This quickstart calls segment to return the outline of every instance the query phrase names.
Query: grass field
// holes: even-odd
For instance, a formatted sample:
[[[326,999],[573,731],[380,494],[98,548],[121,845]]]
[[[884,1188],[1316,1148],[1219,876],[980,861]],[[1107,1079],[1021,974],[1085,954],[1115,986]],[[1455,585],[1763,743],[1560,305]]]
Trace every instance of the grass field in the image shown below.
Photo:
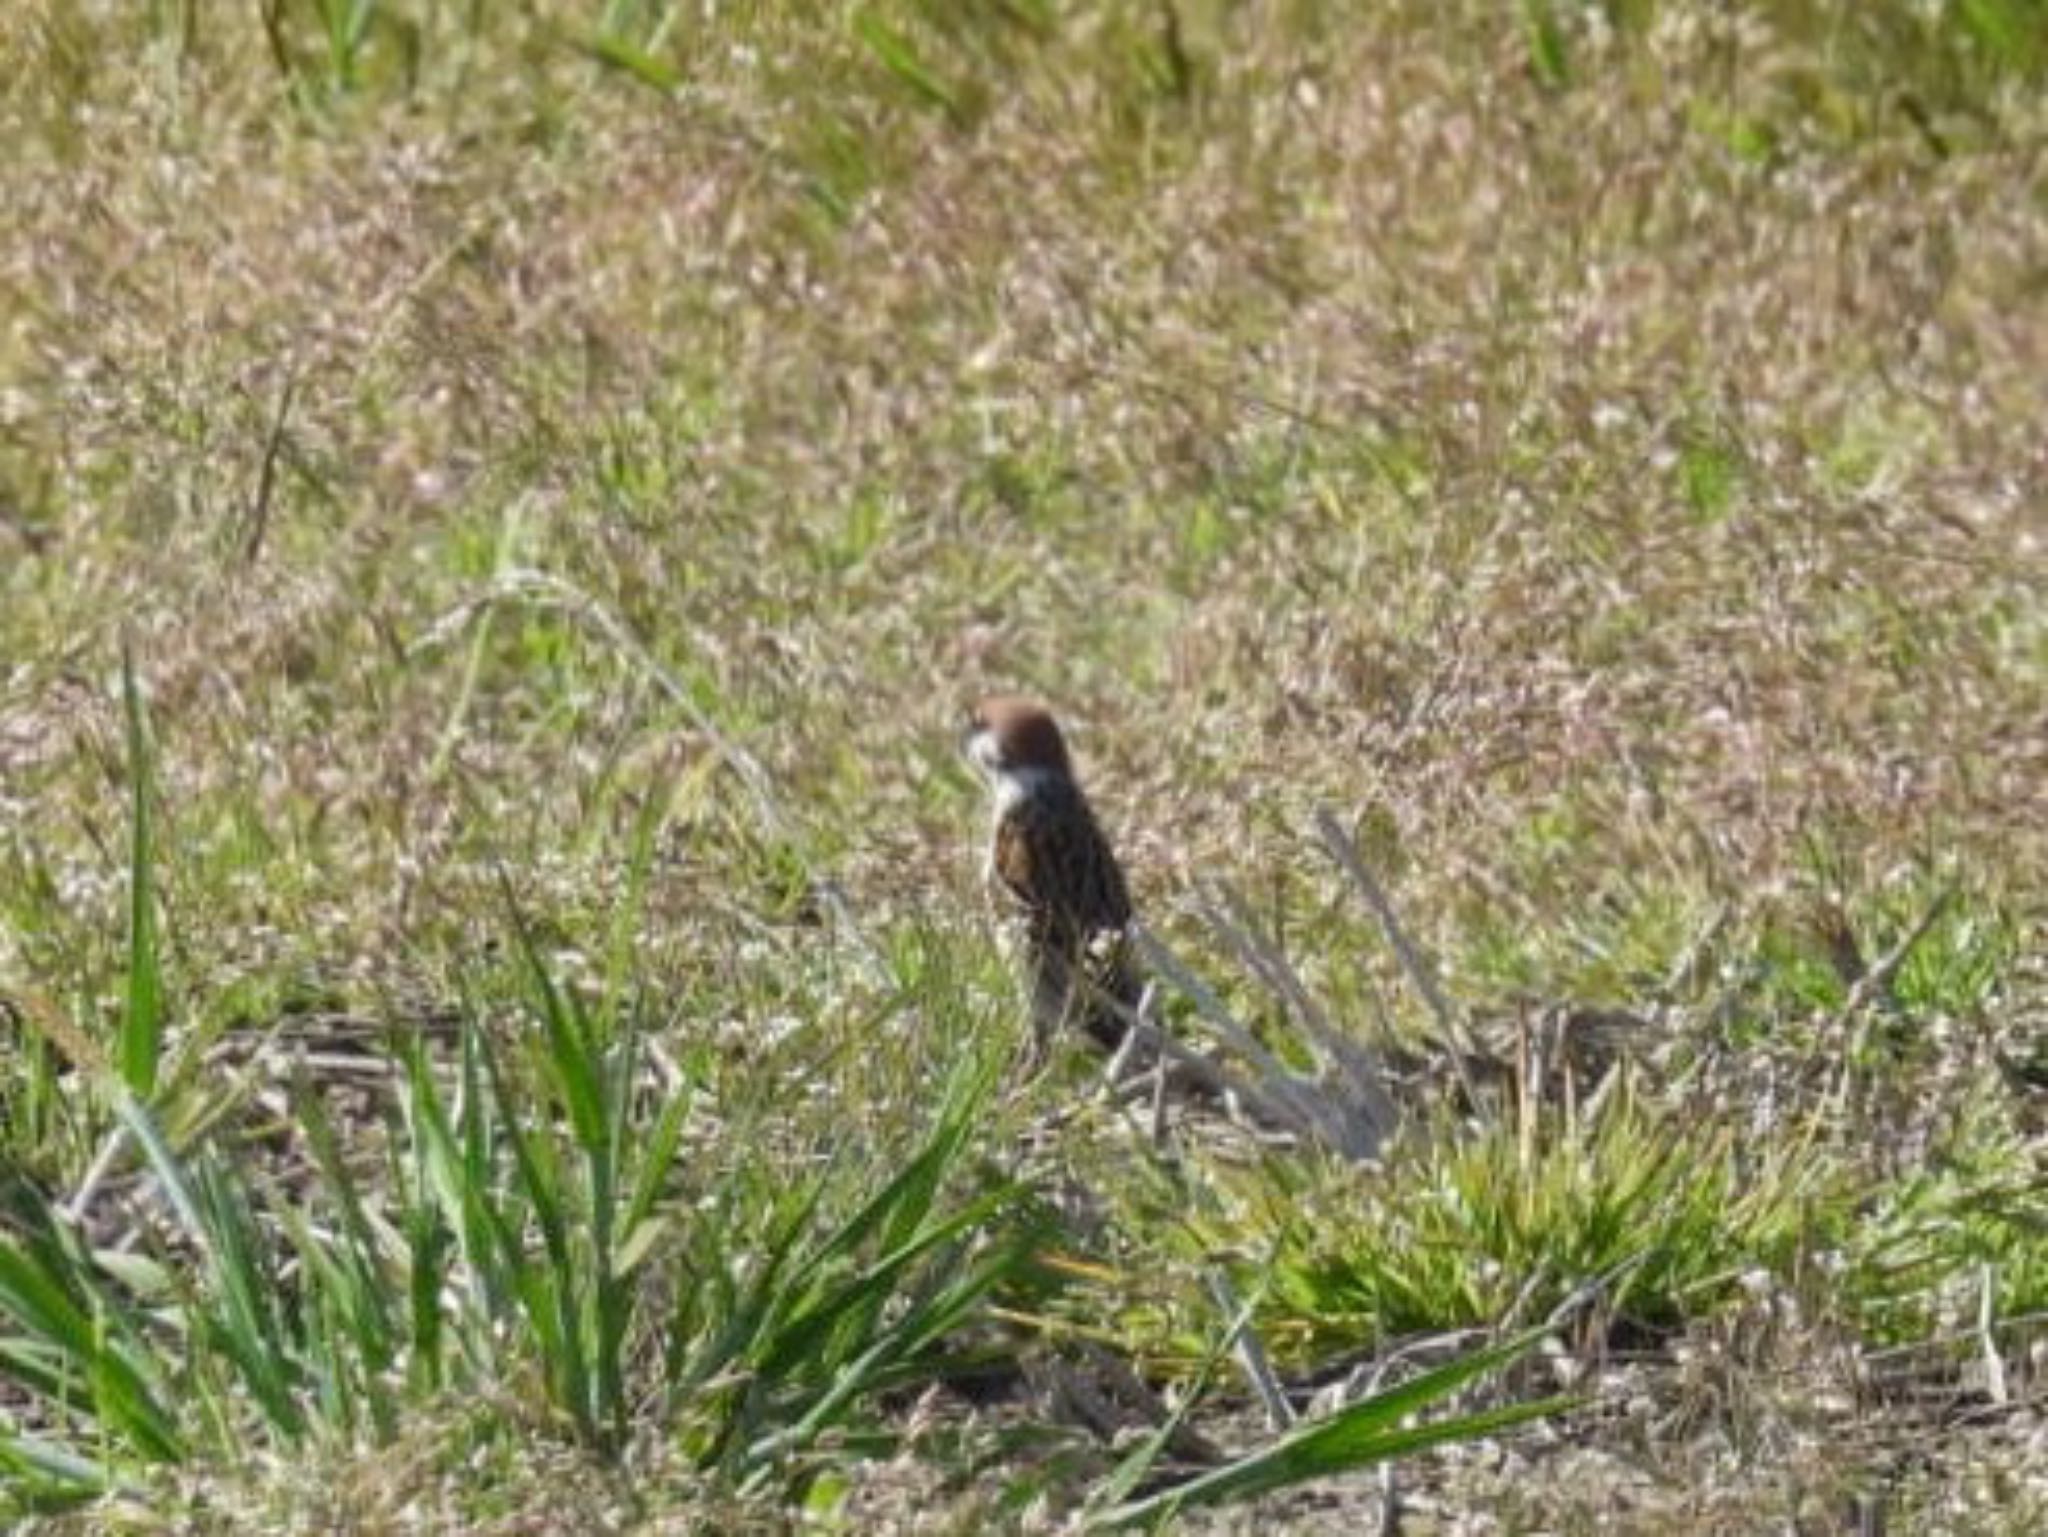
[[[0,15],[0,1517],[61,1531],[1047,1530],[1123,1521],[1248,1530],[1449,1531],[2035,1532],[2048,1525],[2048,16],[2043,1],[875,0],[875,4],[28,0]],[[1210,1105],[1124,1103],[1080,1047],[1023,1076],[1024,1013],[982,909],[983,791],[955,751],[964,705],[997,688],[1052,700],[1178,979],[1161,983],[1160,1019],[1203,1050],[1225,1016],[1272,1055],[1230,1069],[1315,1094],[1322,1026],[1371,1051],[1401,1124],[1368,1158],[1254,1132]]]

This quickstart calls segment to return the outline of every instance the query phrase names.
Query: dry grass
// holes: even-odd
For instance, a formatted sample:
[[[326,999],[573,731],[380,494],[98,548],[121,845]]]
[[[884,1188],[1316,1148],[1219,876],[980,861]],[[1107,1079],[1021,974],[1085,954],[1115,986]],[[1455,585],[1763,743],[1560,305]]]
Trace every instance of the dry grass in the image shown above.
[[[379,6],[351,82],[323,61],[313,4],[282,6],[288,75],[255,20],[200,7],[26,4],[0,18],[6,228],[0,277],[0,996],[110,1041],[120,1005],[125,886],[118,641],[132,639],[160,742],[163,886],[177,1051],[322,1010],[406,1018],[447,1001],[502,926],[498,865],[568,961],[598,954],[642,809],[665,815],[632,975],[738,1103],[786,1106],[794,1147],[851,1114],[886,1144],[939,1053],[873,947],[974,957],[975,788],[950,755],[956,705],[989,687],[1027,687],[1059,702],[1151,916],[1259,1012],[1188,909],[1202,882],[1230,880],[1340,1018],[1419,1032],[1424,1017],[1308,836],[1311,807],[1340,809],[1465,1008],[1496,1022],[1568,1005],[1635,1011],[1646,1113],[1662,1132],[1824,1160],[1826,1196],[1749,1290],[1707,1287],[1559,1448],[1498,1452],[1539,1466],[1433,1463],[1445,1524],[1590,1527],[1610,1472],[1645,1529],[1817,1524],[1875,1496],[1924,1529],[1972,1529],[2043,1502],[2029,1329],[2000,1336],[2017,1380],[1995,1415],[1972,1385],[1945,1419],[1872,1393],[1859,1350],[1970,1336],[1984,1262],[2000,1316],[2048,1309],[2039,1090],[1998,1067],[2041,1055],[2048,764],[2048,304],[2048,139],[2040,51],[1860,6],[1105,4],[851,9],[614,7],[672,92],[591,59],[592,8],[548,3],[468,29],[453,8]],[[1080,1116],[1043,1160],[1100,1196],[1105,1291],[1074,1303],[1136,1356],[1170,1362],[1204,1330],[1200,1259],[1114,1117]],[[60,1191],[75,1186],[104,1129],[50,1031],[18,1028],[0,1071],[5,1157]],[[1271,1241],[1259,1198],[1329,1202],[1328,1243],[1373,1277],[1392,1263],[1342,1203],[1353,1170],[1224,1170],[1202,1243]],[[927,1487],[955,1450],[862,1482],[863,1522],[982,1512],[1003,1462]],[[288,1464],[197,1495],[283,1527],[314,1521]],[[1470,1127],[1375,1190],[1393,1208],[1430,1184]],[[1947,891],[1949,903],[1883,988],[1857,982]],[[879,14],[919,61],[892,72],[854,17]],[[1567,80],[1532,48],[1524,16],[1555,19]],[[1354,1349],[1389,1320],[1331,1306]],[[643,1490],[626,1521],[686,1520]],[[845,934],[819,883],[841,892],[866,941]]]

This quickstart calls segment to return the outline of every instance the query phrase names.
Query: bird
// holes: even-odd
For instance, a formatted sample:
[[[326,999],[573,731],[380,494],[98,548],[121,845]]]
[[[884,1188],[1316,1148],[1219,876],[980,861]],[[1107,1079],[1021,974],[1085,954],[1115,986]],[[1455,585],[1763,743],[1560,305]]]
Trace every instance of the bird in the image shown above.
[[[1123,1042],[1141,996],[1140,978],[1130,951],[1129,928],[1134,914],[1124,874],[1077,778],[1063,733],[1046,705],[1016,695],[996,695],[974,705],[962,742],[963,752],[988,780],[994,813],[984,878],[1015,945],[1030,997],[1033,1062],[1041,1060],[1055,1038],[1070,1028],[1105,1052],[1115,1053]]]

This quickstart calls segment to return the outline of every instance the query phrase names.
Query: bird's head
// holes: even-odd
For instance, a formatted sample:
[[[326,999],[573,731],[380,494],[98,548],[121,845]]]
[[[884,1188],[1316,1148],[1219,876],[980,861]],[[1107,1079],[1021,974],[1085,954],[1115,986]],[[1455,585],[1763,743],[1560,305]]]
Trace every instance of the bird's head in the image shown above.
[[[1050,712],[1038,702],[1017,696],[1001,695],[984,699],[973,708],[962,742],[962,751],[1000,789],[1020,790],[1041,779],[1072,780],[1072,764],[1062,735]]]

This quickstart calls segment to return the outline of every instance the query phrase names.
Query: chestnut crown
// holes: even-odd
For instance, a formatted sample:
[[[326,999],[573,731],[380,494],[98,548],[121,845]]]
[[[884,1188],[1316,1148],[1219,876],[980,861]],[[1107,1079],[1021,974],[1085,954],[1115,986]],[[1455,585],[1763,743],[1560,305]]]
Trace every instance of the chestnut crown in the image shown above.
[[[964,747],[969,756],[991,774],[1009,774],[1034,770],[1072,778],[1072,765],[1065,741],[1051,713],[1040,703],[1020,696],[1000,695],[986,698],[973,708]]]

